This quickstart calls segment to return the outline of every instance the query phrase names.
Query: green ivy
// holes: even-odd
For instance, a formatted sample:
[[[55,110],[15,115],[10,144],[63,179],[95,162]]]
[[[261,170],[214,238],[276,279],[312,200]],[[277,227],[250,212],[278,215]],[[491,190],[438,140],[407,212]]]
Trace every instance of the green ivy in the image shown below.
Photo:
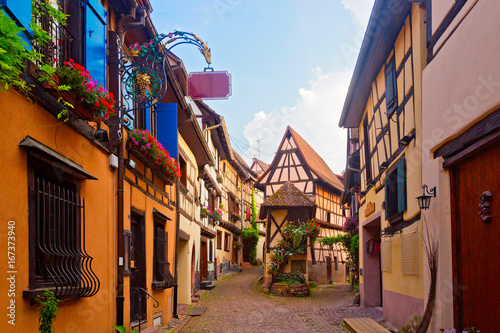
[[[25,29],[18,27],[16,23],[2,10],[0,10],[0,82],[3,83],[0,87],[5,93],[10,87],[14,87],[26,95],[27,95],[31,87],[20,76],[23,72],[25,68],[25,58],[34,61],[41,56],[35,52],[28,49],[28,44],[21,39],[20,35]]]

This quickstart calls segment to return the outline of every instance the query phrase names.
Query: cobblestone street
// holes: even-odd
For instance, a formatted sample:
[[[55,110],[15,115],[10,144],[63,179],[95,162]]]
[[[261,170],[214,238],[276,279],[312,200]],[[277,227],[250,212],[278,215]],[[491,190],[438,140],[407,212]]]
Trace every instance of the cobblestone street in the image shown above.
[[[321,286],[312,291],[312,297],[302,298],[296,298],[282,297],[264,294],[258,291],[258,281],[263,271],[262,267],[245,270],[241,273],[224,278],[214,289],[204,294],[198,306],[208,307],[203,315],[194,317],[186,316],[175,330],[177,332],[317,332],[345,332],[341,325],[343,317],[369,317],[378,322],[383,320],[381,308],[367,308],[351,307],[354,297],[350,286],[337,284]]]

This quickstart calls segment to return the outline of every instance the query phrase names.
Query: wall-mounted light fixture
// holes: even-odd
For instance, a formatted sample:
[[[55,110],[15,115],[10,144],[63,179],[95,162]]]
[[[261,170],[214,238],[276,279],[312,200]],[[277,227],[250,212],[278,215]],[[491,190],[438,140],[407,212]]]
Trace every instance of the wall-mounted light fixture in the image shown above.
[[[128,167],[135,169],[136,163],[136,162],[131,159],[125,159],[124,161],[126,166],[130,166]]]
[[[432,187],[434,188],[429,189],[427,185],[422,185],[423,192],[422,196],[420,196],[416,198],[418,201],[419,207],[421,210],[425,210],[429,209],[430,203],[432,197],[436,197],[436,186]]]
[[[102,129],[97,129],[94,134],[94,139],[96,139],[101,142],[106,143],[104,142],[109,142],[108,132],[106,130]]]
[[[409,144],[415,137],[415,133],[414,131],[405,136],[399,140],[399,145],[405,146],[409,145]]]

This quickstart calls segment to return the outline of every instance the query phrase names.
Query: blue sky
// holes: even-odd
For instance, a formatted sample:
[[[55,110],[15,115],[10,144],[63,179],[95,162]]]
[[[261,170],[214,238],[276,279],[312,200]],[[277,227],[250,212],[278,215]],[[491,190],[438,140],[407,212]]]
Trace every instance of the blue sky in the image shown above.
[[[345,167],[346,131],[338,128],[338,121],[364,32],[373,4],[373,0],[316,0],[307,2],[294,0],[203,0],[178,1],[166,0],[150,0],[153,7],[152,19],[159,33],[167,33],[175,29],[195,33],[205,41],[212,50],[212,67],[216,70],[227,70],[232,76],[232,96],[227,100],[206,102],[218,113],[224,116],[233,147],[249,164],[253,156],[270,163],[288,124],[293,127],[322,157],[334,172],[340,173]],[[172,51],[182,59],[188,72],[202,71],[206,65],[204,59],[194,46],[182,45]]]

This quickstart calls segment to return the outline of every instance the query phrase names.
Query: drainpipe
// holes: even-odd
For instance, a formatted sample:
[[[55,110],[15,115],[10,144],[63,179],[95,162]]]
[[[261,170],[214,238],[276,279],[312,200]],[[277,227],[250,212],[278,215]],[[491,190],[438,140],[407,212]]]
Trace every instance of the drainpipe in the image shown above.
[[[175,248],[175,252],[174,277],[174,281],[173,312],[173,317],[178,318],[177,308],[178,290],[178,265],[179,243],[180,221],[180,192],[179,179],[176,179],[176,229]],[[175,162],[179,163],[179,158],[177,157]]]
[[[124,144],[123,139],[118,146],[118,166],[117,203],[117,259],[119,264],[117,269],[116,306],[117,311],[116,316],[116,324],[123,327],[124,319],[124,239],[124,167]],[[129,1],[130,9],[129,14],[119,19],[118,26],[118,36],[121,43],[125,40],[123,38],[126,31],[137,28],[144,28],[145,7],[137,8],[138,6],[136,1],[133,0]],[[141,21],[139,22],[130,22],[136,20],[136,14],[139,14]],[[123,128],[120,126],[119,130],[123,137]],[[121,85],[119,85],[119,95],[121,99]],[[117,110],[120,117],[122,116],[122,110]]]

